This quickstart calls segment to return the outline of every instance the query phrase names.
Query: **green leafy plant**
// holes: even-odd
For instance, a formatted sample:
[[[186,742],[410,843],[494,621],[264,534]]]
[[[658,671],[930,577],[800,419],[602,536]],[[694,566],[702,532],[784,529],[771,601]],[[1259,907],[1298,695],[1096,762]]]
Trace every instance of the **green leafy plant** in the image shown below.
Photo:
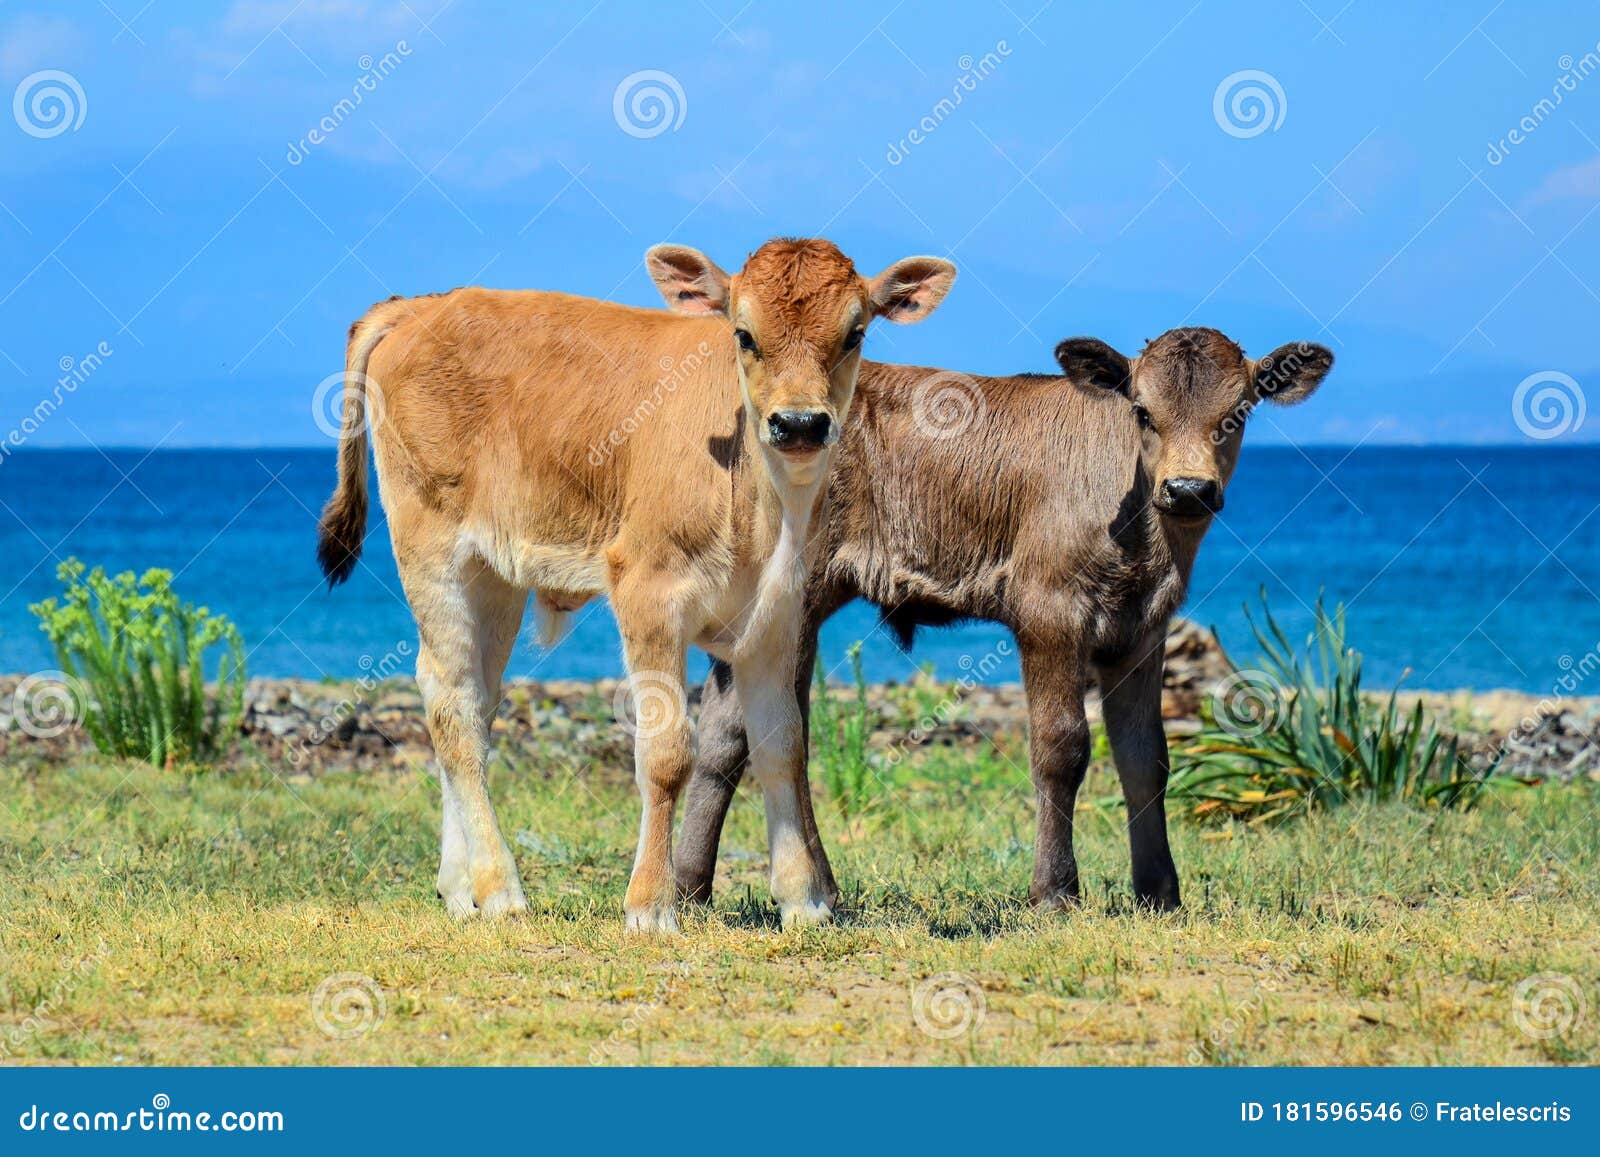
[[[859,815],[869,802],[876,774],[870,763],[868,742],[873,730],[873,712],[869,705],[861,655],[861,644],[855,643],[847,652],[853,674],[853,696],[842,703],[829,691],[820,657],[815,667],[815,688],[810,723],[811,756],[819,771],[825,790],[846,818]]]
[[[1260,624],[1246,605],[1245,613],[1261,652],[1262,669],[1246,671],[1234,666],[1203,715],[1204,727],[1197,736],[1174,745],[1167,795],[1196,818],[1234,817],[1260,824],[1357,799],[1469,809],[1495,775],[1497,764],[1475,771],[1460,750],[1459,739],[1440,728],[1419,702],[1408,712],[1397,703],[1397,689],[1383,698],[1362,693],[1362,655],[1347,643],[1344,605],[1329,614],[1318,599],[1313,632],[1299,651],[1291,645],[1271,613],[1262,590]]]
[[[77,559],[69,559],[56,569],[65,593],[29,607],[53,645],[61,670],[84,689],[83,721],[97,748],[105,754],[143,759],[157,766],[211,759],[225,753],[238,732],[245,686],[245,652],[238,630],[227,618],[180,601],[172,586],[172,572],[153,568],[136,579],[132,571],[109,577],[101,567],[88,572]],[[208,696],[204,682],[207,652],[218,648],[214,692]]]

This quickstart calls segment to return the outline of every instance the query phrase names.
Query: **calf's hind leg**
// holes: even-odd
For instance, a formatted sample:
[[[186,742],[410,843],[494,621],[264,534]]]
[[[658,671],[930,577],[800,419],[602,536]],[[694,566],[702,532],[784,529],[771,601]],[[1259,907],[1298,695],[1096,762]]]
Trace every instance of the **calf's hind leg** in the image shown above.
[[[698,750],[678,846],[677,873],[680,894],[685,900],[710,903],[718,849],[727,811],[748,765],[750,751],[743,709],[730,665],[718,659],[704,687],[697,730]],[[800,634],[796,662],[795,695],[799,713],[801,739],[807,750],[810,684],[818,649],[818,624],[838,603],[826,597],[813,600],[810,609],[820,608],[820,617],[814,614]],[[837,903],[838,889],[817,827],[809,791],[802,786],[798,805],[806,842],[820,877],[820,890],[829,908]]]
[[[703,687],[697,730],[697,750],[676,856],[676,877],[681,898],[703,904],[710,903],[718,850],[725,817],[746,767],[749,752],[741,710],[732,683],[732,669],[719,659]]]
[[[438,570],[402,560],[401,577],[418,624],[420,640],[417,674],[427,720],[441,772],[442,819],[441,860],[436,886],[450,913],[460,919],[525,911],[528,906],[512,854],[503,837],[487,787],[488,731],[497,704],[500,680],[527,598],[475,563]]]
[[[635,776],[643,806],[636,856],[625,899],[626,926],[631,932],[676,933],[676,884],[672,864],[672,826],[677,800],[693,768],[693,737],[688,720],[685,683],[686,645],[669,600],[663,597],[661,585],[640,581],[612,590],[612,602],[624,646],[634,713]]]

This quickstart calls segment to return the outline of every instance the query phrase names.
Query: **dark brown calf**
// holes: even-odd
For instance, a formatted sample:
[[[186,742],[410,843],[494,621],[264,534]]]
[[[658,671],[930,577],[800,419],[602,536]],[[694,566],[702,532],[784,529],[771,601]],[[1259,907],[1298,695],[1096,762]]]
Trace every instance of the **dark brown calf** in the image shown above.
[[[1040,805],[1031,899],[1045,908],[1074,903],[1080,895],[1072,829],[1074,802],[1090,757],[1083,691],[1091,671],[1102,689],[1103,714],[1127,806],[1135,894],[1143,904],[1168,910],[1179,904],[1179,882],[1168,844],[1163,804],[1169,757],[1160,714],[1163,645],[1170,618],[1184,599],[1197,550],[1235,467],[1246,417],[1257,401],[1300,402],[1317,388],[1333,363],[1332,353],[1317,344],[1288,344],[1257,363],[1215,329],[1179,329],[1163,334],[1131,360],[1096,339],[1069,339],[1055,350],[1065,374],[976,379],[942,371],[865,362],[829,484],[827,516],[814,532],[798,668],[803,706],[821,623],[855,597],[873,602],[907,645],[918,627],[982,618],[1006,625],[1016,635],[1030,711],[1032,776]],[[699,724],[699,749],[677,862],[680,891],[691,899],[709,900],[722,822],[747,760],[745,731],[727,666],[718,662],[706,687]],[[813,828],[807,839],[836,893],[819,837]]]

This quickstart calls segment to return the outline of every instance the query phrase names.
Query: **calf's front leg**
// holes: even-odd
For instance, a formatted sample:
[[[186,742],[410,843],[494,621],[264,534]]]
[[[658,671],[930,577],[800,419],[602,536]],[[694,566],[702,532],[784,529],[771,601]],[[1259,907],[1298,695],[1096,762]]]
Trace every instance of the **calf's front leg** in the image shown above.
[[[1090,736],[1083,703],[1083,667],[1076,645],[1060,639],[1049,643],[1020,642],[1023,675],[1030,716],[1030,763],[1038,807],[1035,860],[1030,899],[1037,908],[1054,909],[1075,905],[1080,897],[1079,876],[1073,846],[1073,819],[1077,794],[1087,771],[1090,749]]]
[[[806,767],[805,722],[795,688],[793,660],[778,663],[768,655],[734,663],[734,687],[744,719],[750,771],[763,790],[767,812],[772,896],[778,905],[785,926],[829,921],[837,896],[830,868],[817,831]]]
[[[1176,910],[1180,904],[1179,880],[1169,847],[1164,804],[1170,757],[1161,717],[1164,629],[1125,663],[1099,669],[1105,725],[1126,803],[1135,897],[1140,904],[1156,910]]]

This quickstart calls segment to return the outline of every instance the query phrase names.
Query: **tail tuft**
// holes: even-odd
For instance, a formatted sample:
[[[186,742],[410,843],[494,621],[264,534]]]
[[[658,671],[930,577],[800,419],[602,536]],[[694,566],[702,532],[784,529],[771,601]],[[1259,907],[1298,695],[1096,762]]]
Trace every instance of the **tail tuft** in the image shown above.
[[[364,489],[359,494],[341,490],[330,498],[321,515],[317,548],[317,558],[330,590],[348,579],[362,553],[367,512],[367,499]]]

